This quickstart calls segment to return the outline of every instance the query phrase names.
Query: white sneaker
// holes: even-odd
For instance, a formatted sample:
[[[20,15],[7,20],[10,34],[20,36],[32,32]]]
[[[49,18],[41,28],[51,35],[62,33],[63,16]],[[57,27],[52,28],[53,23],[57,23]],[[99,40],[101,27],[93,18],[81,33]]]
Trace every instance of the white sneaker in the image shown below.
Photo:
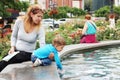
[[[33,64],[34,67],[38,66],[42,63],[40,59],[37,58]]]

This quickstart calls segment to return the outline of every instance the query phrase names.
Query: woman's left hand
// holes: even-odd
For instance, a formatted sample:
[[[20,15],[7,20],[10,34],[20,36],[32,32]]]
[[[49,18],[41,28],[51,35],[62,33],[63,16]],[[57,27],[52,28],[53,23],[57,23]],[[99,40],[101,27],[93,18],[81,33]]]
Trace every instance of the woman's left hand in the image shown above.
[[[14,53],[15,49],[16,48],[12,47],[11,48],[8,53],[9,54],[10,54]]]

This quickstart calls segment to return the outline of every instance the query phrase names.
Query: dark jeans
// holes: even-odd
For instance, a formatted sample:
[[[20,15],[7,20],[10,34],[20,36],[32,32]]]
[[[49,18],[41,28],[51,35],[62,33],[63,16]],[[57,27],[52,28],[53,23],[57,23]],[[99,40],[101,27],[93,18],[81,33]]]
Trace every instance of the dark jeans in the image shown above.
[[[46,58],[42,58],[40,59],[42,63],[41,66],[46,66],[51,64],[52,63],[52,59],[51,61],[48,57]],[[34,63],[37,58],[36,56],[32,55],[31,57],[31,61]],[[38,59],[39,59],[39,58],[38,57]]]
[[[31,54],[33,53],[22,51],[21,51],[12,58],[8,61],[3,61],[5,60],[0,61],[0,73],[8,64],[19,63],[26,61],[30,61],[31,59]]]

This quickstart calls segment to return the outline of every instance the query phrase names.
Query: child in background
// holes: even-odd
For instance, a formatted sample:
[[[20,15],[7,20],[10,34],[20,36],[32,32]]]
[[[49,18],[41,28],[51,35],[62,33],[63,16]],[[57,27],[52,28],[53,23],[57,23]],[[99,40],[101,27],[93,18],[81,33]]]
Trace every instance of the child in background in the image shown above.
[[[113,14],[112,13],[109,17],[109,23],[110,23],[109,27],[111,28],[115,28],[115,15]]]
[[[62,51],[62,50],[66,43],[65,42],[64,38],[59,35],[58,35],[53,39],[52,44],[48,44],[43,47],[39,48],[33,52],[32,57],[31,55],[31,60],[33,63],[34,68],[36,66],[41,66],[39,65],[44,66],[50,65],[53,59],[55,60],[58,70],[62,71],[63,67],[62,69],[62,65],[60,59],[58,55],[58,52]]]

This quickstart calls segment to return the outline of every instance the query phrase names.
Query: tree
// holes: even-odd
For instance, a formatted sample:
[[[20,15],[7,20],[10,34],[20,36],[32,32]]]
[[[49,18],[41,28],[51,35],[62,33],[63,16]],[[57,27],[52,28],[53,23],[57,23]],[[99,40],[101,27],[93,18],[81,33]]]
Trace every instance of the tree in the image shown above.
[[[85,3],[85,7],[84,5],[85,9],[85,10],[89,11],[87,12],[91,11],[92,5],[92,0],[86,0]]]
[[[22,2],[14,0],[9,0],[11,1],[7,0],[1,0],[0,3],[0,17],[6,18],[7,17],[11,16],[11,13],[8,11],[6,10],[10,9],[14,11],[16,10],[19,11],[24,11],[28,8],[29,4],[28,2]]]

